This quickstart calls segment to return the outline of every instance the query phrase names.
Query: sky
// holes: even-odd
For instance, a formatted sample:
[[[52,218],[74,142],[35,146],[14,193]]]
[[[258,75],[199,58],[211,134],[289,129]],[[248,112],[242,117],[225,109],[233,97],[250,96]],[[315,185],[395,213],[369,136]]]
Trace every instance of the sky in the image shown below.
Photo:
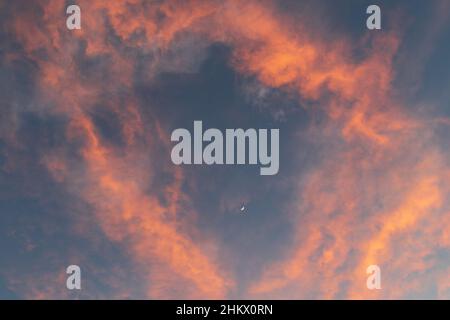
[[[366,9],[373,1],[339,0],[154,1],[132,0],[110,1],[0,0],[0,299],[450,299],[450,41],[450,1],[380,0],[382,30],[368,30]],[[195,120],[201,120],[204,128],[280,129],[279,173],[269,176],[259,175],[259,165],[175,165],[171,159],[171,132],[180,127],[192,131]],[[76,3],[81,9],[81,30],[66,29],[66,7]],[[81,270],[81,290],[66,289],[66,267],[77,264]],[[381,271],[381,289],[367,289],[368,266],[377,264]]]

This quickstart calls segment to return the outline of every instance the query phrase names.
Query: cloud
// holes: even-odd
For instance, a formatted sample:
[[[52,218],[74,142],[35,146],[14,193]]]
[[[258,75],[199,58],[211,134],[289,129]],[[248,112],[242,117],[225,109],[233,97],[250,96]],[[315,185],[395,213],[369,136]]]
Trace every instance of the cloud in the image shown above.
[[[448,178],[448,160],[434,133],[433,120],[414,113],[397,94],[394,82],[396,76],[395,61],[404,34],[395,28],[352,41],[344,37],[321,37],[300,22],[291,20],[270,1],[217,2],[128,0],[119,2],[79,1],[83,14],[83,30],[68,32],[62,25],[63,2],[40,1],[28,6],[21,2],[8,8],[20,12],[10,25],[20,49],[6,61],[12,69],[16,58],[33,64],[35,87],[33,108],[28,111],[58,118],[63,122],[65,143],[41,150],[39,159],[57,183],[90,208],[92,219],[111,242],[122,247],[142,277],[146,298],[227,298],[236,287],[235,276],[221,258],[223,244],[211,234],[200,230],[192,200],[184,188],[184,172],[167,162],[162,154],[169,154],[168,121],[155,116],[151,100],[144,106],[137,96],[136,74],[144,69],[146,80],[156,79],[161,72],[195,72],[205,58],[208,45],[221,42],[231,49],[230,64],[237,74],[258,81],[248,89],[262,93],[274,90],[308,103],[308,112],[322,120],[308,124],[305,139],[316,145],[314,166],[298,173],[291,188],[296,198],[288,205],[294,232],[293,241],[283,245],[284,259],[267,262],[261,275],[246,291],[245,296],[279,298],[398,298],[419,293],[426,284],[434,297],[445,298],[449,292],[442,252],[449,251]],[[370,263],[382,266],[383,292],[369,292],[365,287],[366,269]],[[20,112],[11,104],[10,114],[20,118]],[[30,297],[42,297],[41,291],[31,291]],[[275,105],[268,113],[276,115],[279,108]],[[11,148],[13,139],[6,140]],[[1,130],[3,140],[7,130]]]
[[[96,19],[90,20],[89,13],[85,15],[85,29],[96,28],[94,39],[81,32],[79,42],[69,38],[67,31],[62,31],[54,25],[63,5],[43,1],[39,7],[44,13],[42,19],[32,16],[31,10],[19,16],[14,26],[27,57],[37,64],[39,69],[38,84],[43,104],[53,105],[44,112],[60,116],[68,121],[65,136],[68,143],[41,155],[43,163],[61,185],[69,190],[93,209],[95,219],[110,240],[126,246],[131,257],[142,269],[143,278],[148,284],[146,295],[150,297],[170,297],[175,283],[168,278],[178,279],[186,288],[182,290],[177,288],[179,297],[225,297],[230,282],[214,260],[213,244],[209,246],[208,252],[194,241],[193,236],[183,229],[196,229],[191,225],[195,215],[189,208],[189,201],[180,189],[183,178],[181,172],[164,166],[172,181],[166,185],[158,185],[162,190],[146,190],[155,178],[153,163],[159,148],[165,149],[166,142],[161,139],[161,123],[154,119],[146,124],[151,130],[144,128],[139,107],[127,93],[121,98],[121,92],[131,90],[133,79],[133,59],[119,50],[128,45],[137,45],[122,20],[122,16],[131,15],[133,11],[128,11],[136,2],[129,2],[123,5],[111,4],[107,6],[87,3],[82,8],[88,13],[90,8]],[[98,112],[116,116],[122,143],[111,141],[101,134],[102,127],[96,126],[94,117]],[[108,42],[108,23],[99,23],[103,18],[110,21],[112,29],[121,39],[120,44],[114,45]],[[168,21],[167,36],[173,35],[173,22]],[[95,63],[97,58],[108,61],[107,65]],[[161,192],[167,205],[163,205],[159,197]],[[178,218],[181,211],[188,218]],[[142,24],[150,30],[152,26],[147,23]],[[72,157],[74,144],[76,160]],[[102,103],[100,110],[95,106]],[[112,83],[107,79],[116,78]]]

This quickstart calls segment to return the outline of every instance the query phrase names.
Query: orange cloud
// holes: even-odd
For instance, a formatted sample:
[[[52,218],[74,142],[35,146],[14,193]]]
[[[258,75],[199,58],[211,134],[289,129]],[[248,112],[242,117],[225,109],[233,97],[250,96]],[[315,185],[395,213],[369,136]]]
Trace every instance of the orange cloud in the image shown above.
[[[400,44],[400,35],[394,32],[382,32],[357,44],[368,48],[363,59],[352,58],[353,45],[344,40],[328,42],[309,36],[308,28],[285,19],[270,2],[247,1],[219,2],[168,1],[152,5],[137,0],[117,2],[80,1],[84,14],[83,31],[70,33],[54,25],[63,10],[62,5],[44,1],[43,26],[30,25],[29,12],[16,20],[14,27],[27,52],[40,68],[40,89],[49,105],[47,111],[62,115],[69,120],[68,140],[82,142],[80,153],[82,163],[75,163],[61,152],[45,156],[44,162],[55,178],[92,207],[98,224],[110,239],[127,247],[133,260],[147,275],[148,297],[183,297],[218,298],[227,297],[234,280],[224,271],[214,252],[206,249],[184,229],[195,228],[195,214],[189,211],[188,198],[181,190],[182,172],[169,170],[175,181],[164,189],[169,205],[162,205],[157,195],[146,191],[146,180],[155,179],[151,171],[153,158],[144,156],[143,148],[151,154],[156,143],[163,143],[163,124],[153,123],[157,130],[150,130],[144,125],[136,102],[131,97],[126,104],[114,98],[108,108],[120,118],[120,129],[127,142],[123,151],[108,145],[97,131],[89,113],[101,93],[111,93],[131,87],[135,67],[132,55],[117,49],[108,36],[112,31],[127,47],[164,52],[180,32],[198,33],[210,41],[222,41],[233,49],[232,66],[240,73],[254,76],[265,86],[296,93],[304,99],[317,102],[318,108],[328,117],[319,125],[312,124],[308,132],[310,140],[329,141],[319,146],[324,155],[307,179],[295,185],[299,201],[292,204],[292,220],[295,225],[295,241],[286,248],[286,259],[270,265],[249,290],[251,296],[332,298],[341,296],[351,298],[398,297],[408,293],[405,288],[415,290],[424,280],[423,273],[436,266],[425,261],[438,244],[448,249],[449,212],[444,200],[447,194],[446,167],[442,151],[435,147],[430,122],[413,115],[395,96],[392,84],[395,75],[393,63]],[[74,60],[75,53],[80,51],[80,43],[84,44],[86,58],[103,57],[110,61],[107,74],[94,79],[84,79]],[[369,292],[364,288],[367,264],[381,264],[385,281],[383,292]],[[445,271],[438,271],[431,281],[440,281],[439,293],[443,296],[448,288]],[[414,281],[394,280],[399,271],[419,273]],[[186,210],[191,220],[184,220],[177,214]],[[45,49],[48,57],[42,60],[38,49]],[[424,235],[417,236],[423,224],[428,225]],[[419,245],[424,236],[431,237]],[[187,287],[180,290],[179,281]],[[75,44],[70,37],[80,39]]]
[[[73,56],[79,48],[69,38],[69,34],[53,25],[60,13],[62,4],[45,3],[44,11],[43,26],[32,25],[25,15],[20,17],[15,24],[16,31],[31,58],[40,65],[40,88],[47,102],[56,105],[49,111],[67,118],[69,122],[67,137],[69,141],[79,141],[83,144],[79,152],[83,163],[75,163],[60,150],[44,157],[43,162],[56,179],[92,207],[96,219],[109,239],[127,247],[130,255],[148,283],[147,297],[170,297],[173,293],[175,283],[166,280],[171,278],[184,285],[185,289],[175,288],[179,297],[190,298],[224,298],[232,282],[226,274],[221,271],[215,259],[214,244],[209,244],[207,249],[198,244],[201,238],[196,240],[184,230],[193,226],[183,227],[195,219],[195,214],[189,209],[188,200],[180,189],[183,177],[179,171],[171,171],[174,182],[165,188],[164,196],[168,199],[168,206],[162,205],[158,198],[158,194],[146,191],[147,185],[153,179],[152,159],[145,155],[153,153],[155,143],[159,143],[160,137],[144,127],[139,110],[132,97],[124,104],[113,100],[108,109],[117,114],[126,144],[123,150],[118,150],[103,141],[89,115],[90,109],[103,93],[109,92],[113,98],[115,90],[129,87],[132,80],[133,60],[119,52],[107,41],[104,19],[109,19],[118,35],[127,41],[135,27],[142,26],[148,31],[154,29],[144,14],[138,10],[138,17],[133,16],[131,8],[138,1],[128,1],[123,3],[87,2],[83,5],[85,30],[74,35],[87,42],[86,55],[109,55],[111,62],[108,73],[115,81],[87,82],[81,77]],[[168,18],[167,36],[175,32],[169,30],[188,26],[188,22],[178,25],[173,18]],[[43,48],[49,57],[42,60],[37,52]],[[190,220],[178,217],[180,212],[188,216]],[[132,24],[127,21],[136,18]]]

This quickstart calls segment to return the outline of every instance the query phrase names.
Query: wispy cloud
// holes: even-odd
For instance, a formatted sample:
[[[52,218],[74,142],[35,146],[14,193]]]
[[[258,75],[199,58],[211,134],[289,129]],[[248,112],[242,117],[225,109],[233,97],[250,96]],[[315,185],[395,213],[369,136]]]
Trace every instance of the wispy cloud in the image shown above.
[[[166,72],[195,73],[205,58],[208,45],[220,43],[230,48],[230,66],[237,75],[254,79],[259,87],[291,96],[312,106],[307,111],[314,120],[298,130],[315,149],[310,153],[315,159],[314,165],[304,170],[292,169],[297,176],[290,177],[288,189],[295,195],[287,206],[293,233],[291,242],[282,244],[282,260],[278,253],[262,267],[262,274],[252,274],[242,296],[278,298],[396,298],[421,296],[430,291],[429,297],[446,298],[449,293],[448,273],[450,216],[447,198],[449,169],[447,155],[435,133],[436,120],[410,108],[395,86],[397,62],[405,31],[395,27],[356,40],[342,35],[332,39],[291,18],[272,1],[77,1],[83,11],[83,30],[69,32],[63,25],[64,2],[41,1],[28,5],[20,1],[6,6],[16,17],[8,19],[8,35],[18,47],[2,57],[2,64],[13,71],[18,61],[27,61],[34,67],[32,100],[27,107],[12,100],[7,101],[8,117],[14,125],[7,128],[3,121],[0,133],[9,157],[22,143],[18,130],[23,113],[35,113],[45,118],[54,117],[60,121],[65,142],[41,148],[36,156],[58,185],[89,208],[89,220],[100,228],[110,242],[122,248],[125,259],[130,259],[144,285],[144,296],[151,298],[233,298],[239,276],[224,257],[236,259],[220,238],[202,229],[193,199],[186,189],[185,173],[182,168],[172,166],[163,155],[170,153],[169,120],[158,117],[151,100],[141,103],[137,75],[140,71],[150,83]],[[383,291],[370,292],[365,287],[366,267],[375,263],[382,267]],[[52,280],[45,289],[31,285],[26,297],[35,298],[54,297]],[[427,41],[436,42],[436,35],[445,25],[446,17],[441,17],[428,34]],[[271,105],[260,110],[274,115],[281,106]],[[116,296],[129,297],[135,294],[123,287]]]

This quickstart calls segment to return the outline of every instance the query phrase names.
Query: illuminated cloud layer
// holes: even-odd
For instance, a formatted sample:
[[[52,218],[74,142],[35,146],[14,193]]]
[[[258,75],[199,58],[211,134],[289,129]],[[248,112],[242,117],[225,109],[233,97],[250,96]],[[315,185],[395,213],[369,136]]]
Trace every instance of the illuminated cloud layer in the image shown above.
[[[450,298],[450,230],[448,138],[450,134],[447,96],[432,89],[449,85],[448,61],[442,58],[440,69],[433,65],[431,56],[450,51],[439,42],[450,32],[446,1],[430,1],[426,22],[415,20],[414,3],[402,1],[384,6],[384,30],[367,32],[363,4],[354,5],[362,11],[340,30],[332,30],[345,10],[332,1],[328,5],[337,9],[334,15],[315,2],[247,1],[76,1],[82,9],[82,30],[68,31],[65,27],[65,6],[62,1],[18,1],[1,4],[2,15],[0,95],[3,115],[0,123],[2,246],[12,248],[0,268],[0,296],[32,298],[349,298]],[[170,160],[170,133],[175,127],[192,125],[193,120],[203,120],[210,127],[278,127],[282,133],[280,175],[264,179],[248,168],[190,168],[174,166]],[[87,274],[85,289],[75,294],[65,290],[65,267],[75,260]],[[366,288],[366,268],[373,264],[381,266],[383,289],[371,291]],[[245,201],[251,211],[240,217],[236,209]],[[417,27],[422,38],[410,36]],[[318,28],[318,19],[331,21]],[[429,76],[442,71],[442,77]]]

